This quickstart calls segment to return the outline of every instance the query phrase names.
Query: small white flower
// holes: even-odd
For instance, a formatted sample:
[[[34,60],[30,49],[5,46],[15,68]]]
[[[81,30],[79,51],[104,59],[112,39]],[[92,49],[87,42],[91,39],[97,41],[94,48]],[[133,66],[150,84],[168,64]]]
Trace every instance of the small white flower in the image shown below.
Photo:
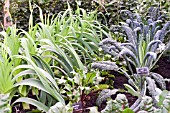
[[[102,50],[102,48],[97,49],[101,52]]]
[[[161,50],[165,50],[165,46],[166,47],[164,43],[163,43],[159,44],[160,51]]]
[[[156,52],[159,53],[161,53],[164,49],[165,51],[165,47],[166,47],[164,43],[160,43],[162,44],[159,44],[157,49]]]

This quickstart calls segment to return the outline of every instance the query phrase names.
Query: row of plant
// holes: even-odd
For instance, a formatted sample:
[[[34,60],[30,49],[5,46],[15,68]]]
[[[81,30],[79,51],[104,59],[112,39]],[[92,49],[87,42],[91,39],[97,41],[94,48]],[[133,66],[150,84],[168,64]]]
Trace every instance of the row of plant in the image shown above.
[[[137,13],[132,13],[128,10],[121,10],[120,13],[125,15],[127,19],[118,26],[114,26],[113,32],[110,31],[109,26],[102,25],[97,19],[98,14],[97,10],[89,12],[77,6],[76,10],[72,9],[69,4],[67,9],[58,13],[57,15],[43,15],[43,12],[40,7],[29,2],[30,10],[29,24],[28,31],[21,29],[19,29],[15,26],[10,27],[0,33],[4,37],[0,44],[1,49],[0,64],[0,95],[1,93],[0,108],[0,112],[16,112],[20,106],[24,109],[36,110],[36,112],[59,113],[84,112],[89,110],[92,113],[108,113],[110,112],[125,113],[143,112],[168,113],[169,111],[170,92],[166,90],[166,83],[169,79],[164,78],[159,74],[151,71],[163,53],[165,53],[169,46],[168,39],[169,28],[170,22],[166,22],[166,16],[161,13],[158,8],[153,8],[147,16],[146,18]],[[125,84],[125,90],[113,89],[112,84],[103,83],[102,80],[105,80],[105,76],[107,74],[112,77],[107,70],[113,70],[123,74],[128,78],[128,84]],[[98,111],[97,107],[91,106],[88,108],[85,101],[88,99],[90,94],[95,92],[98,97],[96,101],[96,106],[101,107],[102,102],[108,99],[107,106],[102,111]],[[128,92],[137,97],[138,98],[132,106],[129,106],[126,96],[119,92]],[[39,9],[39,14],[40,22],[35,24],[33,21],[34,17],[33,15],[34,9]],[[114,100],[108,98],[112,95],[117,95]],[[36,106],[36,108],[32,109],[30,105]],[[122,35],[113,34],[118,32]],[[95,69],[97,68],[102,70]]]
[[[29,104],[36,106],[38,110],[51,113],[54,112],[58,112],[59,110],[63,110],[63,112],[67,112],[67,104],[69,109],[73,109],[72,104],[78,102],[84,95],[92,90],[98,90],[100,86],[97,85],[90,89],[89,85],[93,86],[93,79],[97,74],[94,72],[90,72],[89,62],[92,62],[95,54],[99,53],[98,48],[98,44],[102,38],[110,34],[106,33],[107,29],[105,28],[106,32],[101,28],[105,27],[95,20],[96,12],[87,13],[84,9],[78,8],[74,14],[72,10],[69,5],[67,11],[62,11],[58,14],[50,18],[50,16],[43,16],[41,8],[34,4],[32,8],[30,4],[30,11],[31,13],[29,21],[29,32],[22,29],[18,29],[14,26],[8,28],[4,31],[0,32],[3,37],[1,44],[1,67],[0,81],[1,86],[0,90],[1,96],[1,112],[11,112],[11,107],[15,108],[17,112],[17,103],[22,102],[23,109],[29,109]],[[34,26],[33,23],[33,7],[35,7],[39,9],[40,14],[39,14],[41,21]],[[28,98],[29,94],[34,95],[36,98]]]

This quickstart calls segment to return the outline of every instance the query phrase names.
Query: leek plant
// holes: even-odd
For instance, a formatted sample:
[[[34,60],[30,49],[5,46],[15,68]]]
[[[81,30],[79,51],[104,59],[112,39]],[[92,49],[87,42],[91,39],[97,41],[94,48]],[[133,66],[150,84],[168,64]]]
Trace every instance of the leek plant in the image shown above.
[[[165,23],[162,28],[161,26],[162,21],[159,17],[155,20],[154,21],[151,17],[147,20],[144,21],[147,22],[145,21],[149,22],[147,24],[143,23],[141,17],[137,14],[132,15],[128,12],[130,11],[126,11],[130,18],[126,20],[126,23],[120,27],[125,33],[127,37],[127,42],[121,43],[114,40],[110,38],[107,38],[101,41],[99,45],[108,54],[122,58],[125,60],[129,70],[129,74],[124,70],[118,67],[116,64],[106,61],[94,63],[92,65],[93,68],[98,68],[108,70],[106,69],[118,71],[125,74],[125,76],[129,79],[128,81],[130,85],[126,84],[125,85],[129,92],[135,96],[139,97],[135,103],[130,107],[132,110],[136,111],[139,109],[142,98],[146,95],[146,89],[148,88],[150,94],[154,101],[154,106],[157,106],[158,98],[161,92],[161,88],[162,90],[166,89],[165,79],[159,74],[157,73],[151,72],[151,70],[159,59],[163,53],[168,47],[170,44],[166,44],[163,42],[166,35],[169,31],[169,28],[170,22]],[[159,86],[159,89],[158,87],[155,82],[157,82]]]
[[[0,44],[0,99],[0,112],[5,113],[11,113],[11,108],[10,103],[13,96],[17,90],[17,89],[14,88],[14,83],[16,82],[12,80],[13,78],[13,74],[11,74],[11,72],[15,67],[19,65],[21,61],[20,59],[16,60],[13,59],[12,56],[15,55],[19,54],[20,41],[19,40],[19,35],[17,35],[17,30],[14,25],[13,27],[9,27],[6,29],[6,33],[5,31],[1,31],[0,34],[1,35],[3,36],[3,40]]]
[[[88,94],[90,90],[89,86],[87,85],[92,85],[92,82],[95,77],[95,73],[88,73],[87,71],[89,70],[87,64],[93,60],[93,55],[97,53],[98,53],[98,44],[104,35],[110,35],[107,33],[102,28],[103,26],[95,20],[95,16],[96,12],[91,12],[93,13],[88,14],[85,10],[78,7],[74,14],[68,3],[68,8],[65,12],[61,12],[49,21],[49,17],[48,16],[46,21],[46,19],[37,24],[39,25],[37,34],[35,35],[38,37],[38,41],[40,45],[39,49],[43,52],[39,54],[44,58],[46,62],[50,64],[52,69],[54,70],[57,82],[60,83],[61,88],[61,92],[62,92],[67,95],[66,99],[67,99],[72,103],[79,101],[83,101],[83,99],[84,95]]]
[[[29,24],[29,31],[27,32],[21,29],[19,30],[20,40],[20,55],[13,55],[11,58],[15,60],[22,59],[22,64],[16,66],[11,73],[15,77],[11,80],[14,84],[14,88],[23,87],[27,87],[25,91],[27,91],[31,88],[37,90],[32,90],[32,93],[37,96],[37,100],[26,97],[21,97],[16,100],[12,105],[19,102],[22,102],[34,105],[40,110],[46,112],[51,112],[56,109],[55,105],[61,104],[66,107],[65,99],[70,101],[77,102],[76,97],[67,99],[70,97],[70,93],[73,89],[73,87],[66,87],[69,85],[63,85],[61,80],[67,81],[67,84],[73,83],[74,88],[77,88],[81,83],[80,89],[86,87],[90,79],[90,84],[95,75],[96,74],[89,75],[91,74],[78,73],[76,71],[76,69],[86,72],[88,63],[93,60],[93,55],[98,52],[98,44],[104,35],[109,35],[102,28],[103,26],[95,20],[95,16],[96,12],[89,14],[83,9],[78,8],[75,15],[69,5],[67,10],[51,17],[42,15],[42,10],[35,4],[32,8],[30,5],[31,14]],[[32,21],[34,16],[32,14],[35,6],[39,8],[41,22],[40,22],[34,26]],[[79,83],[77,83],[75,79],[77,74],[79,74]],[[27,96],[23,92],[21,96]],[[59,88],[63,86],[65,87],[65,89]],[[69,93],[65,92],[69,89]],[[73,92],[71,95],[74,95]]]
[[[17,30],[14,25],[14,27],[11,27],[7,28],[6,32],[4,31],[0,32],[0,35],[4,36],[3,37],[3,42],[0,43],[1,50],[0,51],[1,55],[0,53],[0,82],[1,80],[0,85],[1,83],[0,88],[0,93],[3,94],[10,93],[9,89],[10,90],[11,90],[13,86],[14,82],[12,81],[13,75],[10,74],[13,69],[18,65],[19,65],[21,60],[20,59],[18,60],[14,60],[11,58],[14,54],[15,55],[19,54],[19,50],[20,44],[19,39],[19,35],[17,35]]]
[[[12,80],[12,75],[10,75],[11,70],[12,72],[13,67],[12,63],[14,62],[10,62],[10,60],[11,59],[7,58],[7,54],[5,49],[4,51],[2,45],[1,47],[1,53],[2,55],[0,61],[0,94],[4,94],[8,93],[8,92],[13,86],[14,82]]]
[[[17,87],[22,85],[26,85],[31,86],[37,88],[46,93],[50,95],[56,100],[60,102],[64,105],[65,105],[65,102],[61,94],[60,94],[58,85],[55,80],[52,72],[48,65],[44,62],[43,63],[41,58],[37,56],[34,57],[37,62],[37,64],[33,62],[30,58],[24,56],[18,55],[13,56],[13,58],[18,58],[26,60],[28,63],[28,65],[25,64],[21,65],[20,65],[15,68],[14,69],[11,74],[13,74],[16,70],[21,69],[25,69],[18,74],[11,80],[14,81],[18,78],[22,76],[31,75],[38,76],[33,78],[28,78],[14,84],[14,87]],[[31,104],[46,112],[49,110],[49,107],[46,106],[42,103],[33,99],[26,97],[22,97],[18,99],[12,104],[19,102],[25,102],[29,104]],[[41,69],[44,67],[46,67],[45,69]],[[46,70],[47,68],[47,72]]]
[[[59,13],[55,18],[51,20],[51,23],[49,23],[48,19],[43,24],[43,20],[40,24],[39,22],[39,27],[38,31],[35,36],[37,36],[41,46],[40,48],[43,52],[42,51],[42,56],[47,57],[53,59],[58,62],[69,75],[70,77],[72,76],[70,72],[74,70],[73,67],[78,67],[82,70],[84,70],[84,66],[83,64],[87,65],[89,61],[92,61],[92,56],[96,53],[98,52],[98,44],[104,34],[108,34],[102,29],[102,27],[98,22],[94,20],[95,18],[94,14],[87,14],[84,9],[78,8],[75,15],[72,10],[68,4],[68,9],[64,12]]]

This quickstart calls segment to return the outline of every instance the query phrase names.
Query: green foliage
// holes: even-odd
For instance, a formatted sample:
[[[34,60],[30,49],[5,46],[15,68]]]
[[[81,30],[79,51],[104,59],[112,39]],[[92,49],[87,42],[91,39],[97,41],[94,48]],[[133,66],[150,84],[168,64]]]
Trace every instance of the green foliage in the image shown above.
[[[142,110],[144,110],[151,113],[154,112],[153,105],[152,106],[153,102],[151,101],[153,101],[151,97],[144,97],[144,98],[141,103],[140,108]]]
[[[128,113],[128,112],[132,113],[134,112],[130,110],[129,112],[126,108],[128,108],[128,102],[126,96],[123,94],[118,94],[115,100],[109,100],[107,103],[107,105],[104,110],[101,111],[101,113],[109,113],[107,112],[112,113]]]
[[[93,55],[98,52],[98,43],[103,36],[103,34],[108,35],[102,28],[101,24],[100,24],[95,20],[96,12],[92,12],[88,14],[85,10],[78,7],[74,14],[73,10],[69,7],[65,12],[61,12],[57,15],[52,17],[42,17],[43,14],[41,8],[35,5],[34,7],[30,6],[31,15],[29,21],[29,28],[28,32],[22,29],[17,29],[14,27],[10,27],[5,31],[0,32],[4,38],[1,49],[5,48],[3,54],[8,62],[7,64],[12,66],[7,74],[9,74],[10,82],[11,83],[7,85],[13,84],[8,88],[6,87],[7,92],[10,89],[14,90],[14,92],[10,92],[12,97],[17,92],[18,99],[13,102],[12,106],[19,102],[35,105],[39,110],[47,112],[47,111],[51,112],[56,109],[53,106],[50,111],[50,107],[55,105],[58,102],[62,103],[65,107],[65,100],[71,101],[69,103],[77,102],[81,98],[88,93],[93,90],[94,91],[99,89],[108,88],[108,85],[101,85],[95,84],[94,80],[97,73],[87,72],[89,68],[88,63],[93,60]],[[39,9],[40,22],[34,26],[33,15],[35,7]],[[28,97],[28,92],[32,92],[33,95],[36,95],[37,100]],[[3,65],[2,68],[9,68]],[[92,89],[89,88],[93,85]],[[3,56],[2,59],[3,62]]]
[[[0,93],[4,94],[8,92],[13,86],[12,75],[10,75],[11,72],[13,68],[12,64],[13,63],[9,61],[11,60],[7,58],[7,54],[8,56],[7,51],[7,46],[6,45],[2,45],[2,42],[1,45],[1,52],[0,67]],[[6,47],[2,47],[5,46],[6,46]]]
[[[49,108],[41,103],[42,102],[38,102],[37,100],[25,97],[22,97],[18,99],[12,104],[14,104],[18,102],[22,102],[30,104],[35,106],[40,110],[47,112]],[[28,82],[30,82],[29,80]]]
[[[10,60],[5,59],[4,58],[5,62],[1,61],[0,64],[0,93],[3,93],[4,94],[8,92],[13,86],[12,76],[10,74],[12,67],[12,63],[8,61]]]
[[[64,105],[60,103],[56,103],[54,106],[50,107],[50,108],[47,113],[72,113],[73,111],[71,107],[69,106],[62,106]]]
[[[147,96],[145,97],[143,97],[143,98],[140,105],[140,109],[139,113],[145,112],[150,113],[168,113],[170,111],[169,106],[170,108],[170,104],[169,101],[170,103],[169,98],[170,98],[169,95],[169,91],[165,90],[163,90],[158,99],[159,107],[159,108],[154,107],[153,102],[152,103],[153,99],[152,98]]]
[[[65,12],[61,12],[61,13],[57,15],[57,17],[51,20],[44,20],[47,22],[51,21],[51,23],[39,23],[39,26],[36,35],[38,37],[38,41],[41,45],[40,50],[44,51],[41,53],[44,57],[48,58],[48,62],[51,62],[53,59],[54,66],[58,68],[58,64],[62,66],[62,72],[67,73],[67,76],[72,77],[73,77],[72,73],[71,73],[74,69],[75,66],[81,70],[85,70],[83,63],[86,65],[89,61],[92,61],[92,56],[93,54],[98,52],[98,50],[97,45],[104,33],[102,27],[98,22],[94,20],[95,18],[95,12],[90,13],[92,14],[87,14],[85,10],[79,8],[76,10],[76,14],[73,14],[73,13],[72,9],[68,8]]]
[[[164,112],[166,113],[170,111],[170,92],[166,90],[164,90],[161,94],[159,98],[159,104],[158,104],[161,108],[163,113]]]
[[[169,111],[169,92],[163,91],[162,95],[157,85],[162,89],[166,89],[165,79],[159,74],[151,72],[150,71],[164,52],[169,46],[164,38],[168,33],[170,22],[166,23],[167,19],[167,15],[162,15],[161,10],[165,8],[167,12],[168,3],[160,1],[160,7],[149,7],[153,5],[150,1],[124,0],[113,0],[112,2],[105,0],[103,4],[102,1],[93,1],[88,0],[84,1],[80,0],[76,2],[73,0],[69,0],[68,3],[63,0],[30,0],[29,2],[26,0],[12,0],[10,10],[14,21],[16,21],[16,26],[10,27],[0,33],[2,37],[0,45],[0,93],[7,94],[8,98],[6,98],[3,94],[0,100],[0,112],[11,112],[11,106],[15,106],[18,102],[30,104],[36,106],[39,111],[50,113],[63,112],[71,113],[74,110],[71,104],[82,101],[84,107],[84,101],[90,94],[102,89],[104,89],[99,95],[96,103],[100,106],[102,102],[118,91],[116,90],[109,90],[110,85],[104,84],[99,84],[104,77],[100,77],[104,72],[99,72],[90,68],[98,68],[104,70],[113,70],[124,74],[129,80],[129,84],[124,84],[127,91],[134,95],[139,97],[133,106],[129,106],[125,95],[118,94],[115,100],[108,101],[107,106],[102,112],[133,113],[138,110],[142,111],[159,113],[160,111],[165,113]],[[116,34],[110,33],[109,29],[113,24],[117,24],[126,20],[126,24],[122,22],[115,33],[121,31],[118,35]],[[149,12],[142,14],[148,17],[146,18],[140,17],[140,14],[134,14],[130,12],[141,12],[137,9],[141,9],[146,6]],[[101,55],[99,46],[104,50],[107,55]],[[99,112],[93,107],[88,109],[92,112]],[[14,95],[17,99],[12,103],[10,102]],[[145,96],[147,90],[152,98]],[[95,60],[100,61],[92,64],[92,66],[88,65]],[[1,0],[0,8],[2,12],[3,1]],[[128,66],[129,72],[125,69],[122,65]],[[28,92],[34,96],[37,98],[30,98]],[[112,77],[114,76],[107,73],[107,77]],[[132,64],[136,68],[132,69]],[[111,61],[119,60],[116,62],[111,62]],[[104,23],[105,25],[100,24],[100,22]],[[160,109],[156,109],[157,105]],[[138,4],[142,2],[139,7]],[[109,61],[102,61],[104,60],[111,60]],[[127,63],[121,63],[125,61]],[[111,37],[115,39],[114,41]]]
[[[49,15],[51,16],[56,14],[62,11],[68,10],[67,9],[67,2],[64,0],[31,0],[11,0],[10,3],[12,7],[10,7],[10,12],[12,16],[14,22],[16,23],[17,27],[18,28],[26,30],[28,30],[28,21],[30,16],[29,1],[36,4],[42,9],[43,15]],[[83,8],[88,10],[89,11],[93,10],[93,11],[98,7],[95,1],[94,3],[90,0],[82,1],[84,0],[79,0],[78,5]],[[34,13],[33,19],[34,23],[34,25],[39,22],[40,22],[39,13],[39,9],[37,8],[35,8],[33,13]],[[75,11],[77,7],[77,2],[74,0],[68,0],[69,4],[71,4],[71,6],[74,10]],[[3,5],[3,1],[0,1],[0,7],[1,9]],[[0,16],[0,20],[2,23],[3,17]],[[2,9],[0,10],[1,12],[2,10]],[[0,13],[1,15],[2,13],[2,12]]]
[[[137,6],[139,6],[139,11],[138,9],[139,13],[144,14],[146,14],[149,8],[153,7],[157,7],[160,6],[161,13],[165,13],[168,14],[168,12],[170,9],[168,8],[170,4],[169,3],[169,2],[165,0],[159,1],[161,0],[143,0],[138,3],[141,4]]]
[[[59,92],[59,89],[57,83],[56,84],[54,77],[53,79],[53,75],[50,75],[52,74],[42,69],[41,67],[44,67],[45,64],[41,64],[42,59],[39,57],[37,57],[38,62],[37,62],[38,64],[37,65],[30,59],[24,56],[17,55],[13,57],[16,58],[21,58],[27,61],[29,65],[20,65],[16,67],[13,71],[13,72],[18,69],[24,68],[28,71],[25,71],[25,70],[16,75],[13,79],[14,80],[15,80],[19,77],[24,76],[28,74],[32,74],[37,76],[40,79],[38,80],[39,79],[30,78],[23,80],[22,81],[15,84],[15,87],[22,85],[29,85],[37,88],[42,90],[51,95],[57,100],[63,104],[65,104],[65,102],[63,98]],[[48,69],[50,69],[49,67]]]
[[[134,111],[128,108],[127,108],[121,113],[134,113]]]
[[[0,112],[3,113],[11,113],[12,109],[11,111],[11,107],[9,101],[9,94],[0,94]]]
[[[4,38],[3,42],[0,43],[0,50],[1,48],[0,53],[1,53],[0,56],[0,85],[1,83],[0,88],[0,93],[4,94],[6,93],[13,88],[13,86],[14,82],[12,81],[13,75],[11,75],[11,71],[12,71],[14,67],[20,64],[20,60],[14,60],[11,58],[10,57],[14,55],[19,54],[19,49],[20,43],[18,37],[19,36],[15,33],[17,32],[15,28],[16,27],[11,27],[10,29],[9,27],[5,33],[4,31],[0,32],[0,33]]]
[[[136,0],[111,0],[113,1],[106,0],[106,3],[102,5],[104,5],[104,10],[100,12],[103,13],[105,17],[105,21],[104,20],[101,15],[101,17],[98,17],[99,21],[101,21],[101,22],[107,24],[110,28],[111,26],[116,24],[116,25],[123,20],[123,21],[127,19],[126,18],[124,14],[123,16],[121,13],[122,10],[129,10],[135,12],[135,11],[137,8],[138,1]],[[106,21],[106,23],[104,22]]]
[[[137,113],[168,113],[169,109],[169,92],[165,90],[161,93],[161,94],[158,100],[160,104],[159,103],[159,108],[154,107],[153,103],[153,99],[151,97],[147,96],[142,97],[142,99],[139,105],[137,106],[140,107]],[[117,113],[133,113],[135,112],[130,109],[129,110],[127,103],[126,96],[122,94],[118,94],[115,100],[109,100],[107,103],[107,105],[105,109],[100,112],[102,113],[106,113],[110,112]]]
[[[130,93],[134,96],[138,96],[139,98],[139,92],[134,90],[135,89],[128,84],[124,84],[125,87],[128,91]]]

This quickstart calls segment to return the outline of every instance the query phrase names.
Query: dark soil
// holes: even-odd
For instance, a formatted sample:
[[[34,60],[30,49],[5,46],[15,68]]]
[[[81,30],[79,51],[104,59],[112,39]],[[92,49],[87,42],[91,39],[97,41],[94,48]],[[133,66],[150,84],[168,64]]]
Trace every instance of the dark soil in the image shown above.
[[[36,107],[32,105],[29,105],[30,109],[23,109],[22,103],[17,103],[17,105],[14,105],[12,108],[12,113],[26,113],[31,111],[36,110]],[[34,95],[32,95],[31,90],[28,94],[28,97],[33,99],[37,100],[36,96]],[[18,98],[13,98],[12,101],[13,102]],[[38,112],[37,111],[37,113],[38,113]]]
[[[119,89],[125,89],[124,84],[128,84],[128,80],[124,75],[118,74],[120,75],[116,75],[114,79],[114,88]],[[129,105],[130,107],[137,99],[138,98],[134,96],[129,93],[122,93],[121,91],[121,93],[126,95],[127,99],[128,99]],[[113,97],[112,99],[114,99]],[[115,97],[116,97],[116,96],[115,95]]]
[[[74,107],[74,109],[73,113],[89,113],[89,109],[88,108],[90,107],[97,106],[96,103],[96,101],[98,94],[99,91],[94,91],[96,92],[92,92],[87,95],[86,95],[81,99],[83,100],[79,102],[74,104],[73,106],[77,105],[79,107]],[[104,107],[102,106],[100,106],[103,107],[104,109],[105,105]]]
[[[170,57],[163,57],[158,61],[157,65],[160,66],[153,71],[155,72],[161,74],[163,78],[166,78],[170,79]],[[169,90],[170,92],[170,82],[166,84],[167,88],[167,90]]]
[[[128,83],[128,79],[123,75],[119,74],[120,75],[115,75],[114,81],[114,85],[113,85],[115,89],[125,89],[124,84]]]

